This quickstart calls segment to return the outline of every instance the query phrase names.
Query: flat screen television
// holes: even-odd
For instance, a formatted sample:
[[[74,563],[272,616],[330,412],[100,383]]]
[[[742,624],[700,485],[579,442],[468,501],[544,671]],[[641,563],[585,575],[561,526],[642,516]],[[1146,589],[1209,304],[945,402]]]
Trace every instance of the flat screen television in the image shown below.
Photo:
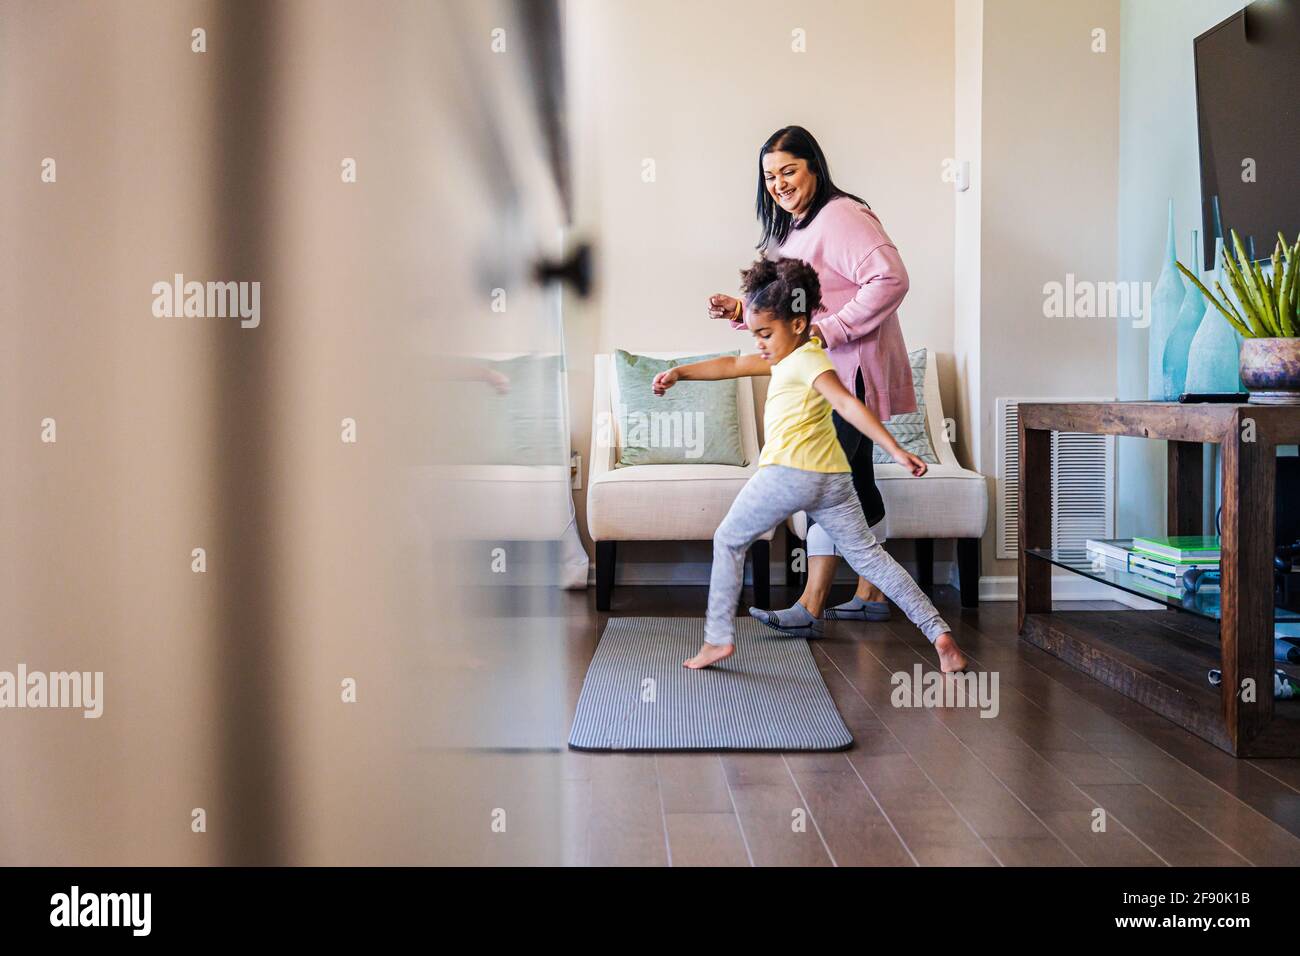
[[[1215,238],[1235,229],[1255,259],[1270,257],[1280,230],[1293,244],[1300,230],[1300,0],[1258,0],[1195,39],[1194,44],[1201,180],[1204,269],[1213,269]]]

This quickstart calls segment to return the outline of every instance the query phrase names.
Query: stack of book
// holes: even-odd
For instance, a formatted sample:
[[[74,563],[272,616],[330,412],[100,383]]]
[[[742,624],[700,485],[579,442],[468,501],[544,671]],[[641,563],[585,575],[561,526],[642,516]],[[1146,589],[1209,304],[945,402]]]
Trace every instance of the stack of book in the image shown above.
[[[1181,600],[1185,593],[1184,576],[1187,571],[1195,569],[1218,572],[1220,563],[1220,543],[1217,536],[1175,536],[1171,537],[1136,537],[1132,539],[1089,539],[1086,543],[1088,555],[1098,569],[1113,568],[1136,575],[1132,583],[1140,589],[1164,599]],[[1218,585],[1216,581],[1201,584],[1200,592],[1218,591]]]
[[[1100,571],[1109,568],[1120,570],[1128,570],[1128,556],[1131,552],[1133,547],[1133,539],[1089,539],[1085,542],[1088,557],[1095,570]]]

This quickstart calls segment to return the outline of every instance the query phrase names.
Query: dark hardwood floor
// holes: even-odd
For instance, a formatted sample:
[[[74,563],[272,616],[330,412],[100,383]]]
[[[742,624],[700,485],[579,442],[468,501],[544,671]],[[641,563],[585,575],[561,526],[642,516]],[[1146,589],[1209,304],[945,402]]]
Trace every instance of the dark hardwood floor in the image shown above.
[[[1300,760],[1236,760],[1015,636],[1015,603],[990,603],[964,611],[951,587],[938,587],[932,594],[975,666],[998,674],[1000,710],[991,720],[972,708],[896,708],[890,704],[891,673],[937,663],[929,643],[899,614],[888,624],[833,622],[813,653],[856,743],[847,752],[828,754],[561,754],[563,823],[558,838],[561,861],[576,865],[1143,865],[1295,865],[1300,862]],[[594,611],[594,592],[556,592],[554,614],[564,619],[568,717],[605,620],[614,615],[702,616],[707,589],[619,587],[611,614]],[[1104,609],[1111,606],[1075,602],[1061,607]],[[774,600],[794,595],[774,587]]]

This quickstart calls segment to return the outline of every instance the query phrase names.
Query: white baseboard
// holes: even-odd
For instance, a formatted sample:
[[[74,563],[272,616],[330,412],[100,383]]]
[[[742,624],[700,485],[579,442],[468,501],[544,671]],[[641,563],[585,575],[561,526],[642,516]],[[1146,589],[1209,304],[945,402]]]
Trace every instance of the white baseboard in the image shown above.
[[[1063,572],[1052,577],[1052,596],[1054,600],[1107,600],[1121,603],[1133,609],[1146,610],[1160,610],[1165,606],[1147,600],[1077,574]],[[1018,594],[1018,579],[1014,576],[984,576],[979,581],[979,601],[1016,601]]]

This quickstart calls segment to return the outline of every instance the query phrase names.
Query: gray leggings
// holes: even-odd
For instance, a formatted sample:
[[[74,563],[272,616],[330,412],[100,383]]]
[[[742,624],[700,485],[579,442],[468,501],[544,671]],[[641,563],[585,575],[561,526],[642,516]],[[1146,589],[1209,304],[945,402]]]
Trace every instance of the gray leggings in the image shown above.
[[[761,466],[740,492],[714,536],[714,552],[704,640],[713,645],[734,644],[735,612],[742,584],[745,552],[758,537],[802,509],[828,532],[853,570],[879,587],[932,642],[950,630],[924,592],[872,536],[849,473],[819,473],[778,465]]]

